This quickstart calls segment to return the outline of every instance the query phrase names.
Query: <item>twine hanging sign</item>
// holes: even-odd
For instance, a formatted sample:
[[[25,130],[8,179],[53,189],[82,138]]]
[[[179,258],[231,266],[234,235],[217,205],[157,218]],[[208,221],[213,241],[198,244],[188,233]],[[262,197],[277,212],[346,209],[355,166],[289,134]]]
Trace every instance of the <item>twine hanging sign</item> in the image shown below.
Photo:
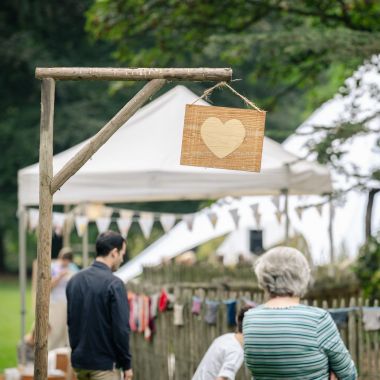
[[[262,150],[264,135],[266,112],[261,110],[248,100],[237,92],[224,81],[204,92],[200,99],[210,94],[216,87],[225,86],[244,100],[253,109],[246,109],[219,107],[212,106],[186,105],[180,165],[185,165],[259,172],[261,167]]]

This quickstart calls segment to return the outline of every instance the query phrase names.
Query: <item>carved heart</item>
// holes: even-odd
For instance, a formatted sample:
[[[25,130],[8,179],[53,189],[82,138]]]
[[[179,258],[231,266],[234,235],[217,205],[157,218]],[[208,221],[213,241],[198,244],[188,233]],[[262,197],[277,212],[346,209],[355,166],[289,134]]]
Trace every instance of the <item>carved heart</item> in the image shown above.
[[[210,117],[205,120],[201,126],[201,136],[203,141],[213,154],[222,159],[237,149],[241,145],[244,140],[246,133],[244,125],[238,119],[231,119],[224,123],[218,118],[214,117]]]

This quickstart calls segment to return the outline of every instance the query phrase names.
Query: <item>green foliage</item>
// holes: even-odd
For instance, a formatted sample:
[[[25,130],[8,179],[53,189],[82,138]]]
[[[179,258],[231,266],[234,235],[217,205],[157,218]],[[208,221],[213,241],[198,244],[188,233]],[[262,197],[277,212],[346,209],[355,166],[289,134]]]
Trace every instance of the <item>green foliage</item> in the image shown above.
[[[360,255],[355,269],[357,275],[361,283],[362,288],[365,296],[373,299],[377,298],[378,300],[380,297],[380,236],[375,237],[371,237],[366,244],[362,247],[360,251]]]
[[[0,280],[0,297],[1,301],[0,316],[2,322],[0,325],[0,373],[3,373],[4,369],[17,366],[17,344],[20,339],[20,326],[21,322],[20,317],[20,294],[18,280],[14,277],[3,277]],[[26,328],[28,331],[31,327],[34,319],[34,312],[32,309],[32,297],[30,284],[28,284],[26,294]]]
[[[19,2],[5,0],[0,3],[0,66],[1,70],[0,83],[0,149],[2,156],[0,164],[0,271],[6,269],[17,270],[17,221],[16,217],[17,203],[17,170],[38,161],[39,143],[40,96],[40,82],[34,78],[35,67],[64,66],[111,66],[115,63],[110,57],[109,45],[102,43],[91,43],[84,30],[84,12],[90,4],[90,0],[78,2],[74,0],[64,0],[56,3],[26,0]],[[59,152],[91,136],[119,109],[128,96],[128,92],[109,95],[107,83],[92,82],[82,83],[67,83],[57,83],[55,111],[54,151]],[[35,256],[35,237],[30,237],[28,243],[30,259]]]
[[[95,0],[87,15],[86,27],[94,39],[109,41],[114,45],[114,56],[118,61],[134,66],[177,66],[182,67],[205,66],[233,66],[235,78],[244,78],[243,82],[233,84],[238,90],[268,111],[266,134],[279,141],[285,139],[313,109],[332,96],[363,60],[380,51],[380,5],[379,1],[329,0],[318,1],[304,0],[258,0],[250,1],[236,0],[225,2],[214,0],[205,2],[174,0],[167,1],[125,0]],[[314,148],[319,152],[331,147],[331,141],[327,141]],[[333,152],[321,158],[322,163],[334,157]],[[336,141],[333,135],[330,140]]]

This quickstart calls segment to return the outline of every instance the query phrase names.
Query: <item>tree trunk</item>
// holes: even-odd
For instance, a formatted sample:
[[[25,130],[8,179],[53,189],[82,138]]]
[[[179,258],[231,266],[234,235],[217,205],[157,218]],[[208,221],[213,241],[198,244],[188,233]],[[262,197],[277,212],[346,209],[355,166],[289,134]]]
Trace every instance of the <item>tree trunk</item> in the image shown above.
[[[372,234],[372,217],[373,205],[375,196],[380,190],[380,189],[370,189],[368,194],[368,198],[366,214],[365,229],[366,237],[366,241],[368,241]]]

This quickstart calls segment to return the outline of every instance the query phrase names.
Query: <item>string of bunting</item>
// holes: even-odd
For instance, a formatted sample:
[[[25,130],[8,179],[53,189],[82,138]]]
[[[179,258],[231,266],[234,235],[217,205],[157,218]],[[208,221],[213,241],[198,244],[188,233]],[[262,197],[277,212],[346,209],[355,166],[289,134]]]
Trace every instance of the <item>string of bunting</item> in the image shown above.
[[[222,216],[212,207],[204,209],[195,213],[184,214],[176,213],[168,213],[152,212],[133,210],[110,207],[102,205],[83,205],[74,209],[67,213],[53,212],[53,229],[56,235],[62,235],[64,228],[76,229],[78,236],[83,236],[90,222],[95,222],[99,233],[102,233],[110,228],[111,223],[116,223],[117,227],[124,238],[126,238],[133,223],[138,223],[145,239],[149,239],[155,222],[159,222],[165,232],[169,232],[175,225],[179,221],[184,221],[189,231],[193,231],[198,216],[205,215],[213,228],[217,227],[218,221]],[[259,203],[255,203],[248,206],[257,229],[261,229],[262,225],[262,212]],[[31,207],[28,211],[28,228],[30,232],[37,230],[39,221],[39,210]],[[241,226],[241,213],[239,207],[231,207],[226,211],[236,229]],[[273,214],[276,218],[278,223],[282,225],[284,212],[280,207],[280,202],[279,197],[272,197],[271,200],[274,206]],[[302,219],[302,213],[307,208],[314,207],[322,217],[322,206],[326,203],[319,203],[314,205],[298,206],[294,208],[300,220]],[[222,205],[221,201],[217,201],[217,205]]]

